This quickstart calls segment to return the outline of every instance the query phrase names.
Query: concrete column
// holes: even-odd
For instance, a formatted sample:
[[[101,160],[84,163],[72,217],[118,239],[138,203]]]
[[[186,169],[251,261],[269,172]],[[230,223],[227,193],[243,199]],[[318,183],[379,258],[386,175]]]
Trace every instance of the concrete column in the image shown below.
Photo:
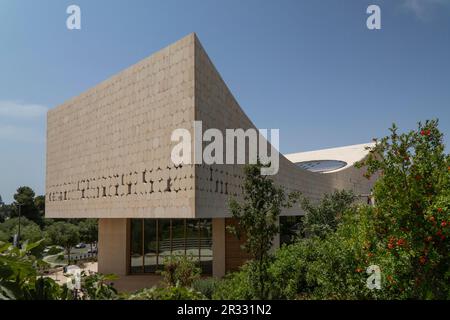
[[[225,218],[212,218],[212,238],[213,245],[212,243],[213,257],[213,276],[219,278],[225,276],[225,231],[226,233],[225,226]]]
[[[127,251],[128,245],[128,220],[120,218],[99,218],[98,253],[98,272],[106,274],[113,273],[120,276],[126,275],[128,268],[128,255]]]

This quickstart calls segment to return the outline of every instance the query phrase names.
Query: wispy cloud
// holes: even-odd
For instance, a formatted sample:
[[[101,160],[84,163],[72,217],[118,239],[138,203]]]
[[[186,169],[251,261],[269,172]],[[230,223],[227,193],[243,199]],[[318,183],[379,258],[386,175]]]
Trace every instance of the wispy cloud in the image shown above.
[[[48,108],[42,105],[36,104],[30,104],[17,101],[8,101],[0,100],[0,119],[4,117],[13,118],[35,118],[40,117],[45,115],[48,110]]]
[[[411,12],[421,20],[427,20],[431,17],[434,10],[438,9],[443,6],[450,7],[450,0],[402,0],[402,4],[405,9]]]

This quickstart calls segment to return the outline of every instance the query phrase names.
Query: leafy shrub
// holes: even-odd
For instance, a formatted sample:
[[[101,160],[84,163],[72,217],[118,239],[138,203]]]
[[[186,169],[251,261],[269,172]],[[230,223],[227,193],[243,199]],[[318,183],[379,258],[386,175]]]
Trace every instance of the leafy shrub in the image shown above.
[[[111,283],[111,281],[115,280],[119,277],[111,274],[105,275],[98,273],[89,273],[89,274],[82,272],[81,286],[83,294],[82,298],[86,300],[110,300],[117,299],[118,295],[117,291]]]
[[[450,225],[450,157],[444,153],[442,135],[437,128],[437,121],[428,121],[423,125],[419,123],[418,130],[398,135],[395,125],[391,130],[391,135],[379,141],[375,147],[371,149],[368,158],[359,165],[367,167],[366,177],[376,174],[381,175],[374,187],[375,207],[363,206],[352,208],[342,216],[335,232],[327,232],[324,237],[314,239],[309,246],[315,254],[311,255],[300,245],[290,247],[287,252],[280,251],[272,267],[274,286],[281,297],[292,297],[298,284],[298,293],[306,292],[306,297],[316,299],[445,299],[450,297],[450,274]],[[371,265],[378,265],[381,271],[381,290],[369,290],[366,285],[368,275],[365,270]],[[301,265],[291,269],[289,265],[297,260],[307,262],[307,266],[300,272]],[[278,277],[284,273],[294,275],[285,277],[292,281]]]
[[[41,244],[39,243],[28,244],[26,241],[20,249],[15,247],[8,243],[4,244],[0,247],[0,300],[13,300],[18,299],[22,300],[61,299],[67,299],[70,295],[68,292],[67,287],[58,285],[53,279],[48,278],[44,278],[38,275],[37,270],[42,262],[29,253]]]
[[[306,213],[302,222],[302,233],[308,237],[317,236],[322,238],[326,236],[328,233],[336,231],[337,227],[340,222],[344,212],[350,209],[356,198],[352,191],[343,190],[339,190],[330,194],[326,194],[317,205],[312,204],[306,197],[301,197],[301,207]]]
[[[24,286],[23,295],[24,293],[23,299],[28,300],[69,300],[73,298],[73,293],[65,285],[61,286],[52,279],[47,277],[37,277],[35,281],[31,281]]]
[[[362,206],[353,212],[349,212],[343,216],[343,221],[335,233],[329,234],[326,238],[321,240],[317,239],[311,249],[314,250],[314,259],[311,260],[307,268],[306,279],[307,284],[311,289],[308,298],[321,299],[360,299],[377,298],[373,295],[379,294],[378,290],[369,290],[366,285],[368,275],[365,272],[367,267],[372,264],[380,265],[381,261],[373,258],[371,252],[365,248],[370,248],[370,239],[374,239],[375,235],[371,212],[373,211],[371,207]]]
[[[192,284],[192,287],[194,290],[199,292],[209,299],[212,299],[213,294],[218,284],[219,280],[211,277],[212,278],[203,278],[195,280]]]
[[[50,255],[55,255],[60,253],[64,250],[60,248],[59,248],[56,246],[51,246],[48,251],[47,254]]]
[[[161,274],[163,277],[166,285],[171,286],[191,287],[192,283],[200,277],[201,269],[197,265],[197,264],[192,257],[184,256],[170,256],[164,260],[164,268]]]
[[[239,271],[227,274],[217,285],[213,294],[212,298],[216,300],[244,300],[255,299],[258,295],[255,289],[252,285],[250,277],[251,269],[249,265],[252,262],[250,262],[245,265],[241,267]]]
[[[277,251],[273,260],[269,267],[269,272],[271,280],[270,289],[271,287],[271,297],[274,299],[294,299],[311,292],[314,289],[307,283],[307,275],[309,264],[316,258],[315,249],[317,239],[304,239],[293,244],[283,246]]]
[[[202,300],[206,299],[206,297],[192,288],[188,288],[179,286],[170,286],[168,287],[153,287],[149,289],[144,289],[130,295],[125,298],[128,300]]]

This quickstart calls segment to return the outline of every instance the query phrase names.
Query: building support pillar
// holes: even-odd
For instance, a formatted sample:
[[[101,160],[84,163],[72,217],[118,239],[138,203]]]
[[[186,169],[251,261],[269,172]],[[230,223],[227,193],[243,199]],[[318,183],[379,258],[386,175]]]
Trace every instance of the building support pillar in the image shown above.
[[[128,245],[129,241],[128,232],[128,219],[116,218],[100,218],[98,224],[98,273],[108,274],[112,273],[121,276],[127,275],[128,271]]]
[[[213,259],[213,276],[219,278],[223,277],[225,274],[225,231],[226,233],[225,224],[225,218],[212,218],[212,235],[213,239],[212,243]]]

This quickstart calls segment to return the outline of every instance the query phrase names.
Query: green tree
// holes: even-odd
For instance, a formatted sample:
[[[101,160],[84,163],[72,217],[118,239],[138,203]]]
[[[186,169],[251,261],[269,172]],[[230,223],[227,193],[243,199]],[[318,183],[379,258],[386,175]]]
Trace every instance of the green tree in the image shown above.
[[[90,244],[91,251],[92,251],[94,242],[95,243],[97,243],[98,239],[98,220],[96,219],[85,219],[79,223],[80,240],[86,243]]]
[[[19,204],[20,206],[20,212],[21,216],[33,221],[39,225],[43,224],[43,217],[40,213],[36,205],[35,200],[35,192],[31,188],[26,186],[22,186],[17,189],[16,194],[14,194],[14,201],[13,205],[14,207],[13,216],[16,217],[19,215]]]
[[[37,224],[30,220],[26,218],[21,218],[21,241],[25,241],[36,242],[43,238],[43,234],[41,230]],[[18,234],[19,225],[18,227],[19,222],[19,218],[11,218],[6,221],[0,225],[0,231],[7,237],[7,241],[13,238],[14,234]]]
[[[317,236],[323,238],[329,233],[336,231],[338,225],[345,211],[349,210],[356,198],[352,191],[342,190],[333,192],[332,194],[326,194],[317,205],[312,204],[308,198],[302,196],[300,201],[301,207],[306,213],[302,222],[302,233],[308,237]]]
[[[0,223],[4,222],[5,218],[6,219],[3,209],[4,203],[0,194]]]
[[[48,227],[47,232],[48,237],[49,237],[52,244],[57,245],[63,246],[68,257],[68,265],[71,262],[70,257],[72,247],[76,245],[80,241],[79,228],[72,224],[60,221],[62,222],[57,222]]]
[[[164,279],[165,284],[170,287],[171,286],[191,287],[192,283],[200,277],[201,270],[196,264],[193,258],[188,256],[183,255],[181,256],[171,256],[167,257],[164,261],[164,267],[161,273]]]
[[[13,205],[9,204],[9,205],[4,203],[0,195],[0,223],[4,222],[4,221],[12,215],[13,207]]]
[[[437,119],[418,124],[418,129],[400,134],[396,126],[392,126],[390,136],[383,138],[371,149],[368,158],[359,164],[367,167],[367,178],[376,173],[380,175],[374,189],[375,202],[376,206],[373,218],[378,238],[377,241],[382,244],[376,255],[392,258],[394,262],[407,261],[389,272],[388,286],[400,294],[406,293],[409,297],[418,299],[435,298],[441,299],[448,298],[450,294],[450,173],[450,156],[446,154],[442,134],[439,130]]]
[[[240,203],[236,199],[232,199],[229,204],[232,215],[237,220],[237,226],[230,227],[228,230],[238,237],[245,233],[245,242],[243,247],[251,256],[254,261],[251,265],[252,269],[252,283],[255,289],[256,297],[262,299],[267,298],[268,291],[265,284],[268,278],[267,271],[267,267],[270,256],[269,251],[272,247],[274,238],[279,232],[278,219],[283,208],[291,207],[293,203],[298,197],[298,193],[292,193],[287,196],[282,188],[276,186],[271,178],[268,176],[261,175],[261,168],[265,166],[259,162],[254,165],[245,165],[244,170],[245,176],[243,190],[243,199]]]
[[[34,197],[34,203],[39,213],[39,215],[42,219],[45,215],[45,196],[41,195]]]

